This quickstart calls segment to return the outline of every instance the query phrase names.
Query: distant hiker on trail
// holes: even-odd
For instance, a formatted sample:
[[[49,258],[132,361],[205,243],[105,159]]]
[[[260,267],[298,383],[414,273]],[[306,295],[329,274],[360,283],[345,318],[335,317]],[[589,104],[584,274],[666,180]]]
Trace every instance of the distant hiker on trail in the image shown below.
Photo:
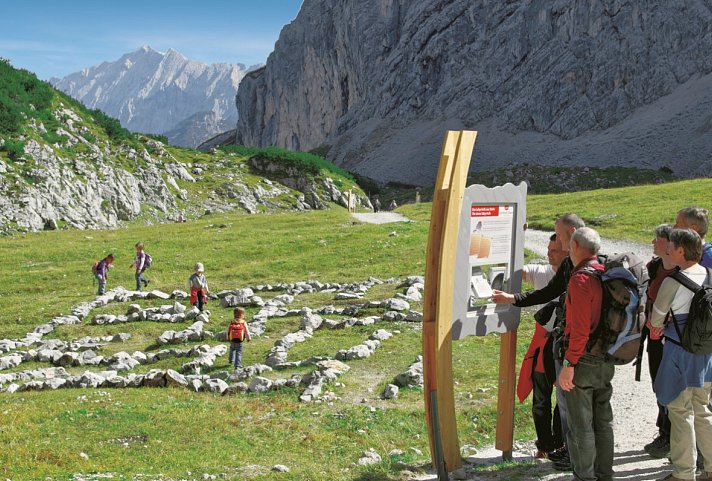
[[[108,276],[108,270],[111,266],[114,260],[113,254],[110,254],[98,262],[95,263],[92,269],[94,275],[97,280],[99,285],[97,295],[102,295],[105,293],[106,283]]]
[[[151,256],[144,251],[144,245],[142,241],[135,244],[136,256],[129,268],[135,267],[136,289],[137,291],[141,291],[142,283],[145,288],[149,284],[150,280],[146,278],[143,274],[147,268],[151,266],[152,262]]]
[[[390,203],[389,206],[389,210],[393,211],[394,210],[398,207],[396,202],[394,198]]]
[[[373,204],[374,212],[378,213],[381,209],[381,204],[379,199],[377,198],[375,198]]]
[[[242,357],[243,341],[251,341],[251,338],[247,324],[245,321],[245,312],[244,308],[238,307],[234,309],[234,317],[229,326],[228,327],[227,337],[230,342],[229,360],[234,366],[236,370],[242,368]]]
[[[207,303],[207,297],[209,290],[207,280],[204,274],[204,265],[200,262],[195,265],[195,272],[189,277],[188,282],[190,293],[190,305],[196,305],[200,311],[203,311],[204,304]]]

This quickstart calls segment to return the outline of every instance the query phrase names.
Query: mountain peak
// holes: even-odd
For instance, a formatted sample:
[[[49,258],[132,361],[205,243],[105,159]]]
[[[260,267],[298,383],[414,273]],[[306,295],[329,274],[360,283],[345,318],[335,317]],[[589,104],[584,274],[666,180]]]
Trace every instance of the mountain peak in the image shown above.
[[[165,56],[168,57],[175,57],[181,59],[187,59],[183,54],[172,48],[170,48],[166,51]]]
[[[115,61],[107,62],[53,81],[54,86],[92,108],[98,108],[119,120],[124,127],[136,131],[161,134],[171,132],[170,142],[185,146],[194,146],[206,139],[235,126],[238,116],[234,104],[237,87],[245,72],[245,67],[233,64],[208,65],[188,59],[172,47],[164,53],[155,50],[147,44]],[[196,113],[210,113],[211,122],[182,122],[187,119],[193,119]],[[179,127],[191,128],[191,132],[180,135]]]

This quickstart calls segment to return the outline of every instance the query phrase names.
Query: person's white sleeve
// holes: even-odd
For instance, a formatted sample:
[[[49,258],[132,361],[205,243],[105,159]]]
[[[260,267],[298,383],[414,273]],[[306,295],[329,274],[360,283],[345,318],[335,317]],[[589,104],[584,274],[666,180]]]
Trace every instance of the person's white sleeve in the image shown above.
[[[668,277],[663,282],[659,290],[654,304],[652,309],[650,321],[653,327],[662,327],[672,304],[680,284],[673,279]]]

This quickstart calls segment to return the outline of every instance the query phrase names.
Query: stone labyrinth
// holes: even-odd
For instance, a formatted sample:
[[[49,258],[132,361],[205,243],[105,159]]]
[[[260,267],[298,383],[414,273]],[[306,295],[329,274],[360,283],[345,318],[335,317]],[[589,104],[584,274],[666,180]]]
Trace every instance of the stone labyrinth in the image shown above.
[[[409,301],[421,301],[424,279],[420,276],[410,276],[405,281],[394,279],[383,281],[373,278],[357,283],[341,284],[312,281],[273,285],[261,285],[219,292],[215,297],[225,309],[238,306],[258,308],[257,313],[248,320],[251,336],[263,336],[270,319],[289,316],[300,316],[299,329],[276,340],[263,361],[240,370],[227,370],[201,374],[201,369],[212,366],[218,357],[227,356],[227,344],[202,344],[190,348],[166,347],[198,341],[226,341],[225,326],[217,326],[216,333],[205,328],[210,322],[210,312],[183,305],[188,296],[186,292],[176,290],[170,294],[155,290],[150,292],[127,291],[120,286],[95,299],[75,306],[69,315],[57,317],[37,327],[23,338],[0,340],[0,393],[70,388],[182,387],[199,392],[210,392],[222,395],[244,392],[263,392],[289,387],[303,387],[299,399],[303,402],[336,399],[332,392],[321,393],[324,387],[349,370],[348,360],[367,358],[399,331],[378,328],[362,343],[327,356],[312,357],[296,361],[287,361],[289,351],[295,344],[307,342],[318,329],[347,329],[353,326],[366,326],[395,321],[422,322],[422,313],[410,309]],[[125,324],[135,322],[155,322],[190,325],[181,330],[166,330],[155,341],[163,349],[153,352],[121,352],[105,357],[98,353],[108,344],[126,342],[131,336],[127,333],[98,337],[85,337],[71,341],[50,338],[51,333],[60,326],[84,323],[95,325]],[[296,295],[311,293],[333,293],[334,300],[362,299],[372,286],[384,283],[403,286],[403,291],[390,298],[341,307],[330,305],[314,308],[288,309]],[[383,393],[385,398],[397,397],[399,386],[422,386],[422,359],[419,355],[406,372],[399,374]],[[96,314],[92,316],[92,311],[112,303],[125,303],[144,299],[159,299],[173,302],[157,307],[142,308],[140,304],[130,303],[125,315]],[[150,364],[172,357],[187,359],[179,370],[152,369],[146,374],[131,373],[137,366]],[[275,379],[262,377],[268,371],[285,371],[302,366],[313,366],[314,370],[306,374],[294,374]],[[52,367],[15,371],[17,367],[26,362],[46,363]],[[65,367],[87,366],[81,375],[70,375]],[[383,310],[383,315],[357,316],[364,309]],[[268,293],[275,296],[265,302],[257,293]],[[328,316],[343,316],[333,320]],[[1,373],[11,368],[15,372]]]

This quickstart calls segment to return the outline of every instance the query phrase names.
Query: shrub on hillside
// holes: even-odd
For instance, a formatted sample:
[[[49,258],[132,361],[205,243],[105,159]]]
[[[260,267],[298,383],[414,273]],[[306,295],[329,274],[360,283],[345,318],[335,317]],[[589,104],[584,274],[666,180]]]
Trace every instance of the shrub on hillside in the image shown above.
[[[16,160],[21,159],[24,154],[24,149],[25,143],[21,141],[14,141],[11,139],[6,139],[2,147],[2,150],[6,151],[12,160]]]
[[[284,164],[289,166],[293,166],[306,173],[313,175],[318,175],[324,171],[331,172],[354,181],[353,176],[348,172],[340,168],[324,158],[310,153],[297,151],[291,151],[283,148],[273,147],[260,148],[230,145],[218,147],[226,153],[234,153],[248,157],[255,157]]]
[[[99,109],[95,109],[88,111],[94,118],[97,125],[104,129],[109,138],[117,141],[134,139],[134,135],[128,130],[122,127],[119,121],[109,116]]]
[[[29,71],[13,68],[8,60],[0,58],[0,133],[13,133],[18,131],[22,124],[24,114],[28,117],[35,117],[34,112],[49,111],[53,94],[52,88],[46,83],[41,81]]]

